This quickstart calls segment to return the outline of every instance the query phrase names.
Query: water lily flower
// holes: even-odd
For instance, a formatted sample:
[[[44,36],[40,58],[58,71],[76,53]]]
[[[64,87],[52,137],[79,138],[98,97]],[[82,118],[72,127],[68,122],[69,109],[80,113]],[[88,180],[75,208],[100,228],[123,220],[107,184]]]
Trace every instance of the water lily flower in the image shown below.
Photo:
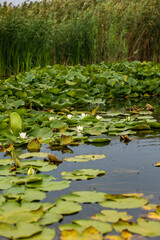
[[[27,136],[25,132],[21,132],[20,134],[19,132],[20,138],[24,139],[28,137]]]
[[[34,171],[35,172],[33,168],[31,167],[30,167],[27,174],[30,175],[34,175]]]
[[[101,116],[97,115],[96,117],[98,120],[102,118]]]
[[[87,116],[88,116],[88,114],[82,113],[80,118],[82,119]]]
[[[50,121],[55,119],[55,117],[49,117],[49,119]]]
[[[77,126],[77,130],[76,128],[77,132],[81,132],[83,130],[83,126]]]
[[[67,116],[68,119],[71,119],[72,117],[71,113],[70,115],[69,113]]]

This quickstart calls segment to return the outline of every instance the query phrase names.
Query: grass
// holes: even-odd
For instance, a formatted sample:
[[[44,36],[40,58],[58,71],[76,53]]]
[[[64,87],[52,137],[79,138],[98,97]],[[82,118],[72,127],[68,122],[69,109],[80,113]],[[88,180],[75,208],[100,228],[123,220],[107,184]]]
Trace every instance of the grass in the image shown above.
[[[114,62],[114,61],[127,60],[154,61],[159,62],[160,46],[160,0],[155,0],[151,1],[147,0],[107,0],[109,1],[101,0],[64,0],[48,1],[43,0],[42,2],[34,2],[29,3],[25,2],[20,6],[15,6],[4,4],[0,6],[0,76],[10,74],[15,74],[22,71],[27,71],[34,67],[58,64],[66,64],[66,65],[99,63],[103,61]]]

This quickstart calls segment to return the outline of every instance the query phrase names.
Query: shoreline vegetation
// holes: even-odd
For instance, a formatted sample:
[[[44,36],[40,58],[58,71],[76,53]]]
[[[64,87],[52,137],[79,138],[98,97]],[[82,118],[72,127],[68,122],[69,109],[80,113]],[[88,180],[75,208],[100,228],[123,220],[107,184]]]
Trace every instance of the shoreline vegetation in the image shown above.
[[[107,1],[103,0],[90,0],[86,1],[82,0],[62,0],[48,1],[44,0],[41,2],[25,2],[21,5],[15,6],[5,3],[0,6],[0,76],[8,75],[30,70],[31,68],[57,64],[70,65],[77,65],[96,64],[102,62],[133,61],[137,60],[141,61],[150,61],[159,62],[160,46],[160,0],[111,0]]]

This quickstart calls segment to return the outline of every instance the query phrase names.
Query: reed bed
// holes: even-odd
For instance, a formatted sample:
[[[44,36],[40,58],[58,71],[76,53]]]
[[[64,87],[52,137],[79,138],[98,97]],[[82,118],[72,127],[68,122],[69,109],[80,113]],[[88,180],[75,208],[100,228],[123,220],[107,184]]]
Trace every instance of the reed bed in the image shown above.
[[[99,63],[103,61],[107,62],[111,62],[123,60],[127,60],[154,61],[159,62],[160,46],[160,0],[74,0],[60,0],[48,1],[44,0],[41,2],[25,2],[19,6],[8,5],[5,3],[0,6],[0,76],[8,74],[16,74],[22,71],[27,71],[32,68],[42,66],[57,64],[66,64],[66,65]]]

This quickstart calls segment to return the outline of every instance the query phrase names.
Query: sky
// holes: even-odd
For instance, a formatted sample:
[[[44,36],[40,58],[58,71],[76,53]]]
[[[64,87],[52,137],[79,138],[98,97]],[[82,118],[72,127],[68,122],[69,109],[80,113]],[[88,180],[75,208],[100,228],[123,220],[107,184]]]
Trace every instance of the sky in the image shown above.
[[[5,1],[9,4],[11,2],[14,4],[12,5],[16,5],[20,4],[26,0],[0,0],[0,2],[2,5]],[[33,1],[35,0],[31,0]]]

